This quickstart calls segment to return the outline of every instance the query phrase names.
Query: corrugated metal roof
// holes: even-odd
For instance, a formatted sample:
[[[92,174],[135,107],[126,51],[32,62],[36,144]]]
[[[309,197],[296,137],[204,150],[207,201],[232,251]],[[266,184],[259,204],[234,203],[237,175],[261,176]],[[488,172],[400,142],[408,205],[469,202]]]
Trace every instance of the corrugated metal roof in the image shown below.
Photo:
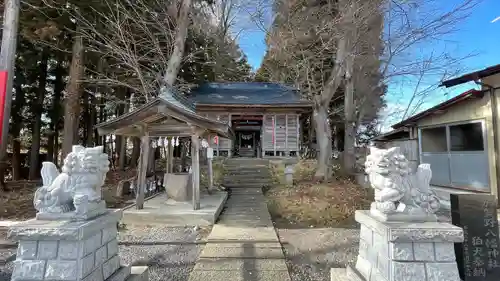
[[[297,104],[308,103],[308,101],[301,98],[298,90],[289,86],[276,83],[244,82],[232,82],[230,83],[209,83],[203,84],[191,91],[190,98],[197,104],[242,104],[240,105],[249,104],[273,105],[286,104]]]
[[[472,81],[477,80],[500,73],[500,64],[499,64],[484,69],[466,74],[459,77],[455,78],[445,81],[442,82],[440,86],[450,87],[465,83]]]
[[[448,108],[459,103],[475,98],[482,97],[485,91],[480,91],[473,89],[471,89],[457,96],[443,102],[435,106],[421,112],[392,126],[393,129],[397,129],[404,126],[414,123],[421,119],[430,115]]]

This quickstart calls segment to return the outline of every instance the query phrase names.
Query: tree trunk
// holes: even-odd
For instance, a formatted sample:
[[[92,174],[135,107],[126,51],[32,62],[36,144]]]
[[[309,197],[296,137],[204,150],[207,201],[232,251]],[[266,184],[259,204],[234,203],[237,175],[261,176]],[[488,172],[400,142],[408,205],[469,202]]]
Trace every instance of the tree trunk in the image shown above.
[[[356,54],[356,48],[354,40],[355,40],[357,32],[356,27],[352,27],[346,31],[346,49],[348,53],[345,58],[345,82],[344,105],[344,122],[345,120],[344,128],[345,132],[344,137],[343,168],[346,173],[351,174],[355,172],[356,159],[355,150],[356,131],[355,129],[356,117],[355,113],[354,84],[353,76],[354,64],[354,58]],[[347,12],[350,17],[354,20],[355,11],[357,10],[357,6],[354,1]]]
[[[93,121],[94,124],[99,124],[97,123],[101,120],[98,120],[97,107],[97,103],[96,98],[93,94],[91,97],[92,110],[91,113],[91,117]],[[100,142],[100,137],[96,128],[93,130],[94,138],[94,143],[96,146],[100,145],[101,141]]]
[[[83,73],[83,61],[84,51],[83,40],[79,33],[79,26],[74,35],[74,39],[72,53],[72,59],[69,74],[70,78],[66,89],[66,93],[64,103],[64,125],[62,151],[62,159],[72,150],[73,143],[74,145],[76,141],[75,135],[79,128],[80,108],[80,101],[81,91],[80,86]]]
[[[125,170],[125,168],[127,161],[127,139],[129,139],[125,136],[121,136],[121,142],[119,148],[119,161],[118,168],[121,170]],[[128,101],[130,97],[130,90],[127,90],[125,97],[126,101],[123,106],[123,111],[122,109],[121,114],[127,113],[129,110],[130,105]]]
[[[29,177],[30,180],[34,180],[38,178],[39,170],[39,159],[40,151],[41,131],[42,121],[41,119],[43,111],[43,104],[46,93],[47,70],[47,66],[49,57],[49,53],[47,48],[42,49],[42,55],[39,67],[39,72],[38,91],[36,99],[33,101],[33,105],[32,109],[34,113],[34,121],[32,131],[32,140],[30,154]]]
[[[103,93],[101,93],[100,103],[99,108],[100,108],[99,115],[99,121],[100,123],[105,122],[107,118],[106,113],[105,105],[105,101]],[[100,142],[103,147],[103,152],[106,153],[107,149],[106,135],[100,137]]]
[[[330,167],[330,158],[332,150],[331,134],[331,130],[328,121],[328,107],[321,104],[315,104],[313,112],[313,118],[316,134],[317,143],[318,147],[318,167],[315,174],[315,178],[318,180],[328,180],[330,176],[329,165]]]
[[[181,64],[183,57],[185,47],[185,43],[187,36],[188,32],[188,28],[190,20],[189,17],[189,13],[191,9],[192,4],[192,0],[182,0],[178,15],[177,22],[177,27],[174,44],[174,48],[172,53],[168,62],[166,73],[164,75],[163,79],[165,84],[171,86],[175,83]]]
[[[85,94],[84,92],[84,97],[83,101],[85,110],[84,112],[85,116],[84,121],[85,119],[85,125],[84,138],[83,143],[85,143],[87,147],[89,147],[93,146],[93,131],[94,124],[92,116],[92,112],[94,107],[92,103],[91,105],[91,100],[90,96],[92,96],[87,91]]]
[[[126,140],[126,136],[116,136],[115,142],[116,148],[115,152],[118,158],[117,165],[119,170],[124,170],[125,164],[126,152],[125,148]],[[126,106],[128,103],[127,95],[128,91],[126,87],[119,87],[117,90],[116,96],[120,103],[117,105],[116,112],[116,117],[123,115],[126,111]]]
[[[50,124],[50,133],[48,142],[47,153],[47,161],[50,161],[57,165],[58,159],[58,145],[59,127],[61,119],[61,106],[60,104],[62,92],[64,89],[64,83],[63,79],[64,73],[64,68],[62,64],[64,60],[64,56],[61,52],[58,57],[58,61],[55,72],[54,91],[52,107],[49,113],[51,121]]]
[[[16,74],[15,85],[15,100],[13,101],[12,116],[12,130],[11,132],[13,141],[12,146],[12,180],[21,180],[21,142],[19,138],[20,136],[21,129],[23,126],[23,121],[22,110],[25,105],[25,94],[22,88],[22,83],[21,78],[21,74]]]
[[[138,137],[134,137],[132,138],[133,142],[133,148],[132,152],[129,166],[133,168],[136,168],[137,166],[140,154],[140,149],[141,141]]]

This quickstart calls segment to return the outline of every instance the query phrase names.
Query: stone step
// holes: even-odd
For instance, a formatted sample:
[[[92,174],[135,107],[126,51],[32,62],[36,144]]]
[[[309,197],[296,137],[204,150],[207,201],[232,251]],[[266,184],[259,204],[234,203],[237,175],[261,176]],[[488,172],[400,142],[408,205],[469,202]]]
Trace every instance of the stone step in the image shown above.
[[[225,184],[221,184],[225,187],[231,189],[238,189],[257,188],[262,188],[270,185],[266,184],[262,184],[256,183],[258,184],[240,183],[227,183]]]
[[[189,281],[204,281],[208,280],[219,281],[223,280],[238,281],[249,281],[247,280],[256,281],[291,281],[289,274],[287,270],[246,270],[242,272],[238,270],[194,270],[189,277]]]
[[[248,158],[240,157],[238,158],[232,158],[226,159],[225,164],[236,164],[243,163],[252,164],[256,164],[265,165],[270,163],[269,160],[256,158]]]
[[[269,169],[266,167],[262,167],[258,168],[254,167],[241,167],[237,166],[239,167],[224,167],[224,169],[228,174],[237,173],[269,173]]]
[[[234,181],[234,182],[241,183],[245,182],[245,181],[250,183],[253,182],[262,182],[264,183],[273,182],[271,179],[263,177],[257,176],[253,176],[255,177],[237,177],[233,178],[231,177],[227,177],[222,180],[222,182],[226,182],[230,183]]]
[[[267,259],[284,259],[283,253],[281,248],[259,247],[252,243],[244,244],[246,243],[208,243],[204,248],[200,255],[200,258],[244,258]]]
[[[222,214],[219,218],[219,220],[225,219],[225,220],[229,219],[237,221],[241,220],[254,221],[269,220],[272,218],[268,215],[263,214],[265,213],[252,213],[245,215],[244,215],[240,213],[227,212]]]
[[[247,174],[235,174],[225,175],[224,179],[230,179],[235,180],[242,179],[249,180],[247,179],[256,180],[263,179],[267,180],[271,180],[271,176],[268,174],[254,173],[251,173]]]
[[[200,258],[196,263],[194,270],[237,270],[241,272],[245,272],[251,270],[263,271],[274,270],[272,271],[281,270],[287,270],[286,262],[282,259],[265,259],[267,260],[259,259],[252,260],[246,259],[217,258]]]
[[[213,228],[212,231],[208,237],[208,242],[215,241],[235,241],[233,240],[252,242],[252,241],[259,242],[275,243],[279,243],[274,227],[271,226],[267,227],[235,227],[220,225],[216,224]]]
[[[225,175],[228,176],[235,176],[252,175],[257,175],[270,176],[272,175],[268,172],[270,171],[226,171]]]
[[[243,190],[233,191],[231,192],[232,196],[234,194],[246,194],[253,195],[262,194],[262,189],[258,188],[248,188]]]
[[[260,209],[264,211],[267,211],[267,206],[266,202],[257,202],[245,203],[241,202],[229,201],[224,208],[224,210],[239,210],[244,211],[255,210]]]
[[[131,269],[131,273],[127,279],[124,280],[128,281],[149,281],[148,268],[147,266],[132,266]]]
[[[259,220],[249,219],[240,219],[236,220],[233,218],[226,218],[224,217],[219,219],[218,223],[225,226],[236,227],[242,226],[247,227],[266,227],[273,226],[272,220],[270,219],[263,219]]]
[[[249,184],[272,184],[273,182],[272,180],[255,177],[254,179],[250,178],[246,179],[240,178],[235,179],[227,178],[223,180],[222,179],[222,184],[234,184],[243,185],[248,183]]]

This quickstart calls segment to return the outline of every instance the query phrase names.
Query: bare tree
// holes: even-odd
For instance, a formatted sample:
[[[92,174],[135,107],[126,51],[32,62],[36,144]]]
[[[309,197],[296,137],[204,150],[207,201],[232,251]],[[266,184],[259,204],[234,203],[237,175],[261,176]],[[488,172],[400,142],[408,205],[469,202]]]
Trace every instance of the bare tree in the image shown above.
[[[377,119],[377,114],[384,102],[383,95],[386,91],[386,86],[402,79],[420,78],[451,73],[450,69],[463,59],[451,56],[447,53],[437,54],[437,51],[430,52],[431,56],[422,56],[415,50],[430,42],[437,42],[456,30],[458,24],[466,18],[478,0],[467,0],[447,10],[437,9],[438,0],[414,0],[402,1],[392,0],[370,1],[347,0],[335,1],[297,1],[279,1],[275,8],[276,18],[269,36],[268,67],[271,80],[295,83],[314,103],[313,115],[319,149],[317,177],[328,177],[328,164],[332,148],[329,122],[335,122],[331,117],[342,112],[345,133],[344,144],[344,169],[351,173],[355,168],[355,153],[356,137],[363,124]],[[432,90],[433,86],[427,83],[420,83],[412,98],[408,99],[409,105],[404,116],[415,110]],[[336,104],[337,108],[331,108],[332,103]]]
[[[276,80],[295,83],[313,102],[313,117],[319,151],[316,178],[329,178],[328,168],[332,151],[332,145],[330,123],[330,115],[337,113],[330,110],[332,102],[339,99],[343,99],[343,107],[336,110],[343,110],[347,152],[344,158],[348,167],[354,166],[354,162],[348,155],[354,155],[354,139],[356,134],[357,112],[361,112],[356,103],[357,99],[355,94],[354,83],[360,76],[355,75],[366,58],[378,57],[379,48],[367,48],[361,45],[368,34],[375,33],[371,38],[379,38],[380,28],[371,26],[374,17],[380,18],[380,4],[375,1],[342,0],[321,2],[313,1],[304,1],[280,2],[275,9],[278,13],[274,24],[277,28],[273,29],[269,40],[271,59],[278,62],[278,69],[271,70]],[[376,46],[378,42],[367,42]],[[338,93],[344,87],[344,94]],[[369,95],[373,92],[365,92],[364,95]]]
[[[384,50],[381,58],[383,82],[390,85],[394,89],[398,88],[402,95],[392,94],[391,98],[398,106],[388,110],[393,119],[404,119],[414,114],[428,101],[434,97],[441,81],[455,76],[463,70],[463,61],[474,54],[456,55],[456,49],[449,48],[455,44],[449,41],[450,35],[454,35],[459,30],[459,26],[469,17],[480,0],[464,0],[454,5],[443,7],[438,1],[430,0],[414,0],[400,1],[390,0],[384,7],[384,15],[385,27],[383,36]]]

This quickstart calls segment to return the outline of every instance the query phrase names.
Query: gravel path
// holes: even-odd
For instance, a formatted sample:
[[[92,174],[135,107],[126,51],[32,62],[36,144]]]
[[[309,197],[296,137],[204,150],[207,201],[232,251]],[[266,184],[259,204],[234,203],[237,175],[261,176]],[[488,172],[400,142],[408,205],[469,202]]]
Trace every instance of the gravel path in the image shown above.
[[[321,228],[319,229],[278,229],[279,238],[283,245],[286,259],[292,281],[330,281],[330,268],[335,267],[346,267],[347,264],[353,262],[357,256],[359,239],[359,229]]]
[[[194,266],[197,258],[202,249],[203,245],[194,243],[204,238],[209,230],[190,227],[185,228],[181,227],[174,228],[170,227],[137,227],[120,231],[118,239],[122,242],[146,242],[150,241],[171,242],[183,242],[175,245],[165,245],[143,246],[139,245],[127,246],[119,246],[119,254],[123,264],[130,265],[147,265],[149,268],[149,281],[161,281],[170,280],[187,281]]]
[[[210,231],[209,229],[188,227],[184,228],[180,227],[176,228],[166,227],[142,227],[138,228],[131,228],[120,230],[118,237],[120,242],[127,242],[135,244],[142,242],[178,242],[172,245],[156,245],[152,246],[136,245],[131,246],[119,245],[119,254],[124,265],[145,265],[149,266],[149,281],[164,281],[168,280],[183,281],[187,281],[190,273],[195,264],[197,258],[202,249],[203,244],[195,243],[205,238]],[[0,249],[0,281],[10,281],[13,268],[13,262],[6,263],[2,262],[17,251],[15,249]]]

